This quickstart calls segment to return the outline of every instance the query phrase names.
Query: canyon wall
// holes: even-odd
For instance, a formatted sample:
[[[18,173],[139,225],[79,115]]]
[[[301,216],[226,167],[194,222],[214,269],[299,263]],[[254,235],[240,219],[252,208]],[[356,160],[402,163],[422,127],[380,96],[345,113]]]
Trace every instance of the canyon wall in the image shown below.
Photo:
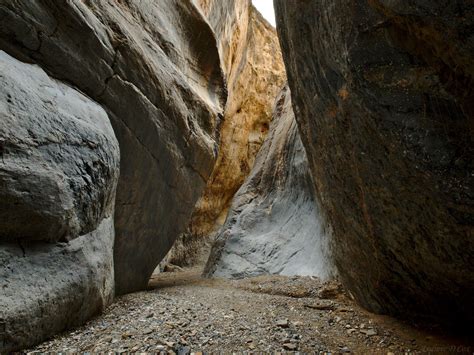
[[[256,155],[267,134],[272,115],[272,108],[274,101],[286,78],[284,67],[276,31],[251,4],[251,0],[195,0],[216,33],[222,65],[227,82],[228,98],[222,123],[219,130],[220,144],[217,160],[204,192],[196,205],[187,231],[178,238],[173,247],[163,261],[162,265],[169,263],[185,266],[193,265],[198,262],[212,242],[215,233],[224,223],[232,198],[252,169]]]
[[[328,242],[330,230],[321,215],[320,209],[314,197],[313,185],[305,152],[299,134],[291,105],[290,92],[286,87],[281,93],[276,102],[269,134],[258,154],[251,173],[234,197],[226,222],[217,235],[205,272],[209,276],[240,278],[265,274],[300,275],[314,275],[326,280],[333,274],[329,255]]]
[[[44,0],[11,2],[3,0],[1,5],[0,46],[21,60],[37,63],[54,77],[72,84],[103,106],[111,121],[120,144],[121,152],[120,180],[118,184],[115,214],[116,240],[114,250],[116,282],[116,292],[120,294],[144,288],[155,266],[164,256],[176,238],[185,228],[194,205],[201,194],[215,161],[217,148],[216,136],[226,95],[216,40],[213,32],[197,7],[189,0],[150,2],[122,1],[118,3],[106,1],[94,2],[89,1],[53,2]]]
[[[204,2],[207,16],[216,33],[221,49],[221,55],[226,73],[229,95],[220,132],[220,146],[217,160],[203,195],[197,204],[190,224],[189,233],[198,237],[209,235],[224,222],[232,198],[241,185],[253,166],[256,155],[268,131],[274,101],[285,80],[284,66],[275,29],[250,5],[250,1],[208,1]]]
[[[0,175],[0,351],[6,351],[35,343],[70,326],[78,325],[101,310],[112,300],[114,293],[113,251],[114,235],[113,215],[116,189],[119,173],[119,147],[107,115],[103,108],[75,89],[51,78],[38,66],[22,63],[0,50],[0,142],[1,146]]]
[[[78,324],[99,311],[112,299],[114,292],[120,294],[145,288],[152,271],[187,225],[195,204],[201,195],[217,157],[219,129],[227,96],[224,73],[214,32],[200,10],[192,0],[176,0],[141,2],[132,0],[100,1],[0,0],[0,90],[0,196],[0,248],[2,292],[0,296],[0,351],[20,349],[66,328]]]
[[[474,8],[466,2],[377,0],[361,0],[350,2],[342,0],[298,1],[275,0],[278,30],[296,117],[307,153],[319,201],[334,230],[332,245],[335,263],[344,284],[361,304],[373,311],[413,317],[426,316],[459,322],[464,319],[474,320],[474,300],[473,185],[473,70],[474,38],[473,34]]]

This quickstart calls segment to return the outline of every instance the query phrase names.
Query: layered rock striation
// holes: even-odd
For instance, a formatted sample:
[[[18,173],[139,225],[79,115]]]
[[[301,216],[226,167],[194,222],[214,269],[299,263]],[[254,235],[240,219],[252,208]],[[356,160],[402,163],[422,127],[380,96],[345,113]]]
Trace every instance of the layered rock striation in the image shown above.
[[[321,206],[334,230],[332,246],[336,266],[345,285],[362,305],[373,311],[408,316],[433,316],[443,319],[474,319],[474,299],[473,186],[473,61],[474,47],[472,26],[474,17],[472,6],[462,2],[431,1],[365,0],[351,2],[336,0],[290,2],[283,0],[275,0],[278,29],[296,116]]]
[[[324,220],[317,202],[314,197],[313,185],[305,151],[302,144],[294,117],[289,90],[285,87],[276,103],[269,133],[258,154],[251,173],[234,197],[226,222],[217,235],[205,272],[209,276],[238,278],[266,274],[297,275],[313,275],[325,280],[333,275],[330,259],[328,245],[330,229]]]

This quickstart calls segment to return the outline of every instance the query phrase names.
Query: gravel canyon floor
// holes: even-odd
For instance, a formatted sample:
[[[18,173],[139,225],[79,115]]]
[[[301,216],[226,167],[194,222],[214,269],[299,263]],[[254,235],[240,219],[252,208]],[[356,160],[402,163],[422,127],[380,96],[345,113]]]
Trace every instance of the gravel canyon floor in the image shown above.
[[[183,354],[194,352],[233,351],[364,353],[390,354],[407,353],[472,353],[474,347],[465,340],[448,338],[439,328],[427,332],[388,317],[371,314],[357,306],[337,282],[321,283],[317,278],[307,277],[264,276],[237,280],[213,279],[200,278],[201,268],[193,268],[178,272],[168,272],[155,275],[151,278],[148,291],[130,294],[120,297],[102,314],[81,327],[60,335],[29,351],[40,352],[163,352]]]

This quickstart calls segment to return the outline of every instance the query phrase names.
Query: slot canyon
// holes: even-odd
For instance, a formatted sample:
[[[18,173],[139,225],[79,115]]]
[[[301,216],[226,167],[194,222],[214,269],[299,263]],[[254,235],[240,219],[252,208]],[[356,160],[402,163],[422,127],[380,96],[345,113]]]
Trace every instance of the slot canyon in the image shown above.
[[[0,0],[0,353],[137,353],[200,354],[209,352],[377,354],[474,353],[474,3],[466,0],[93,0]]]

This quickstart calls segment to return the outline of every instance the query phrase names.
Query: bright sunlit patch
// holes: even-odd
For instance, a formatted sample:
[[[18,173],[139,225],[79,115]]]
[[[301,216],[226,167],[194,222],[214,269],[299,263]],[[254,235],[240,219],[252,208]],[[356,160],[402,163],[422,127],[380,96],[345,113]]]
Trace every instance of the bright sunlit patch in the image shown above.
[[[273,5],[273,0],[252,0],[253,5],[256,7],[263,16],[271,25],[275,26],[275,15]]]

